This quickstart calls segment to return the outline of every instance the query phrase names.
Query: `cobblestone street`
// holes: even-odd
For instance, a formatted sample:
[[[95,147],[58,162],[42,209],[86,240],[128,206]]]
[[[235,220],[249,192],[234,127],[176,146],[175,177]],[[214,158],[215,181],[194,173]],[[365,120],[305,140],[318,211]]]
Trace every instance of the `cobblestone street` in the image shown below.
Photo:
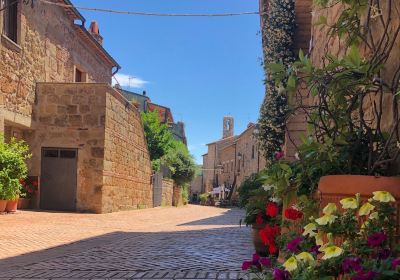
[[[248,258],[252,254],[249,229],[245,227],[239,227],[239,222],[243,215],[243,211],[236,209],[224,209],[191,205],[183,208],[159,208],[99,215],[66,213],[32,212],[20,212],[15,215],[0,215],[0,279],[177,279],[238,279],[245,276],[240,271],[242,260]]]

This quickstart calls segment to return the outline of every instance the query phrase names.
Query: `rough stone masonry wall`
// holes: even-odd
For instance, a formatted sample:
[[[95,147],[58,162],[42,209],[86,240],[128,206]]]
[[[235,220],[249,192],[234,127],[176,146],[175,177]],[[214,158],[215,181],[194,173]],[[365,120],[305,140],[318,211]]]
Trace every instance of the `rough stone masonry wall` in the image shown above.
[[[257,173],[265,168],[266,162],[264,157],[261,151],[259,151],[257,140],[253,135],[254,128],[250,128],[243,133],[239,136],[236,142],[236,154],[242,154],[241,168],[241,172],[237,174],[236,186],[238,187],[242,184],[245,179],[253,174]],[[254,158],[253,155],[253,146],[254,148]],[[238,165],[239,162],[235,163]]]
[[[162,199],[161,206],[172,206],[173,204],[173,198],[174,184],[173,180],[167,179],[163,178],[165,179],[162,179]]]
[[[105,133],[104,162],[104,182],[103,191],[102,212],[109,212],[152,207],[153,203],[153,198],[151,182],[151,176],[152,172],[149,154],[139,113],[136,108],[132,105],[117,91],[110,89],[106,95],[106,110]]]
[[[105,93],[106,85],[84,84],[58,84],[38,83],[36,94],[36,104],[34,110],[35,129],[25,132],[25,138],[30,146],[33,157],[29,163],[30,176],[39,176],[41,172],[41,151],[43,147],[72,148],[78,148],[77,179],[77,211],[102,213],[101,197],[103,181],[103,163],[105,108],[106,98]]]
[[[3,35],[0,35],[0,107],[3,107],[1,112],[6,120],[15,122],[25,126],[31,126],[30,117],[35,96],[35,90],[36,82],[73,82],[74,76],[74,65],[78,66],[84,71],[88,73],[88,80],[94,82],[111,83],[111,66],[100,58],[96,52],[83,42],[74,29],[74,22],[61,7],[43,4],[39,1],[35,1],[34,9],[29,5],[24,5],[19,1],[19,18],[18,45],[11,41]],[[3,18],[4,13],[0,13],[0,30],[2,30]]]

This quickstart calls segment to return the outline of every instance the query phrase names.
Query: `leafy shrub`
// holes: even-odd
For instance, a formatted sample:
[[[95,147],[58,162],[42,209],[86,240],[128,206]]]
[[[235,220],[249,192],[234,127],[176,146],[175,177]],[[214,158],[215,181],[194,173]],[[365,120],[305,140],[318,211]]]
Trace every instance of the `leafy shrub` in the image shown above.
[[[257,174],[252,174],[249,178],[245,179],[239,188],[239,206],[243,208],[249,202],[249,198],[253,195],[252,192],[258,189],[260,189],[264,182],[264,172],[261,172]]]
[[[178,185],[182,186],[192,181],[194,177],[196,170],[195,164],[194,160],[192,156],[189,152],[187,148],[183,143],[178,141],[174,141],[171,148],[165,156],[161,160],[162,164],[168,167],[171,172],[171,177]]]
[[[207,193],[203,193],[199,195],[200,202],[205,203],[206,203],[208,198],[208,194]]]
[[[21,185],[20,180],[26,177],[27,173],[27,166],[25,160],[30,157],[29,151],[29,147],[23,142],[12,139],[10,143],[4,143],[4,137],[0,135],[0,199],[7,200],[15,200],[20,193]]]

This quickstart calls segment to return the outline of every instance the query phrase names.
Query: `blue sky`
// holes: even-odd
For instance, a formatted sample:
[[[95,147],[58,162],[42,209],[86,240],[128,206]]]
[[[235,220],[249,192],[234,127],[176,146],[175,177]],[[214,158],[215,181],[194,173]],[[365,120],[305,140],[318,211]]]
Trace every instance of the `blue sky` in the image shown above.
[[[146,90],[153,102],[170,107],[176,120],[185,122],[189,149],[200,164],[202,160],[201,155],[207,151],[206,144],[222,137],[222,119],[224,115],[232,115],[235,119],[235,130],[237,134],[244,130],[249,122],[256,122],[263,95],[263,73],[260,65],[261,51],[261,37],[259,33],[259,17],[255,15],[223,18],[168,18],[119,15],[81,11],[87,20],[87,28],[91,20],[96,20],[99,24],[101,34],[104,38],[104,46],[122,67],[119,73],[138,78],[130,80],[131,90],[138,92]],[[212,13],[258,11],[258,0],[72,0],[76,6],[107,8],[134,11],[172,13]],[[130,83],[127,79],[120,76],[121,83]]]

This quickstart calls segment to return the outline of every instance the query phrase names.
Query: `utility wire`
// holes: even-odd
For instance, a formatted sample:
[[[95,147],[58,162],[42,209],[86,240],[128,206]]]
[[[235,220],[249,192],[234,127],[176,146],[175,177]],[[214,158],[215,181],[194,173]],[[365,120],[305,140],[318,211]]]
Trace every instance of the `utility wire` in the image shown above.
[[[143,12],[127,11],[119,10],[103,9],[97,8],[83,7],[65,4],[53,2],[45,0],[37,0],[45,4],[53,5],[66,8],[74,8],[80,10],[92,11],[99,12],[119,14],[133,15],[144,16],[167,17],[226,17],[233,16],[256,15],[260,15],[260,12],[249,12],[227,13],[204,14],[198,13],[191,14],[165,13],[157,13]]]

